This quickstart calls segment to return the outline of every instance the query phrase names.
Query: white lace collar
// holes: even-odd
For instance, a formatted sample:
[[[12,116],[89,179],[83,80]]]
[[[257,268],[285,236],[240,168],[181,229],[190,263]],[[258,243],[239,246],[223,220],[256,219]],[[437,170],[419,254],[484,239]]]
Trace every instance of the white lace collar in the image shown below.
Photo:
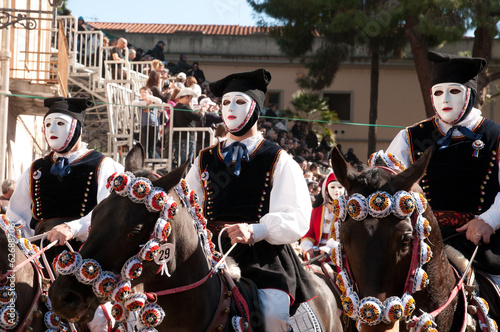
[[[249,154],[251,154],[256,147],[263,139],[263,138],[260,132],[259,133],[253,136],[240,141],[240,143],[243,143],[247,148]],[[226,141],[224,146],[227,146],[237,141],[235,140],[230,137],[228,137]]]
[[[61,154],[57,152],[54,152],[54,156],[56,159],[60,157],[64,157],[68,159],[69,163],[71,163],[89,151],[88,147],[87,149],[88,143],[86,143],[82,142],[82,146],[79,150],[66,154]]]

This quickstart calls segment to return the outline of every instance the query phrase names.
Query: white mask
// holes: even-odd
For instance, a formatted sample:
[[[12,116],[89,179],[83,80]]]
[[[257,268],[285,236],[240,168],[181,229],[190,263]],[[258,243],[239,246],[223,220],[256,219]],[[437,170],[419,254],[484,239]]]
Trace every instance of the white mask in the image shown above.
[[[236,92],[229,92],[225,94],[222,99],[222,115],[224,123],[229,132],[236,132],[242,129],[250,119],[253,112],[256,104],[254,100],[248,95],[242,92]]]
[[[77,123],[76,119],[66,114],[60,113],[51,113],[45,117],[44,122],[44,132],[46,141],[52,150],[58,152],[63,150],[67,147],[71,140],[74,134],[76,127]]]
[[[337,181],[332,181],[327,184],[327,191],[332,200],[337,199],[341,196],[344,195],[345,190],[343,186]]]
[[[467,107],[470,97],[470,88],[458,83],[440,83],[435,85],[431,89],[431,96],[434,109],[440,119],[444,122],[450,124],[457,123],[461,118]]]

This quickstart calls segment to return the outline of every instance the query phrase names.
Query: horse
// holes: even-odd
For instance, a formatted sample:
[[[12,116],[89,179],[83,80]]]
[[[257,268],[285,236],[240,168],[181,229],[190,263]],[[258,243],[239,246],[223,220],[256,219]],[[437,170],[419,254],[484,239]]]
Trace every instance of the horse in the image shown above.
[[[409,331],[412,325],[418,331],[466,331],[466,300],[470,295],[465,295],[462,287],[454,287],[459,284],[459,279],[446,255],[439,226],[417,183],[424,174],[431,155],[431,149],[427,150],[418,161],[405,170],[398,172],[383,166],[371,167],[359,172],[347,163],[337,148],[333,148],[331,156],[331,163],[338,180],[346,189],[349,197],[345,204],[336,201],[337,214],[345,216],[345,221],[341,222],[339,246],[336,250],[337,264],[343,267],[337,284],[344,289],[343,300],[344,311],[357,320],[358,328],[363,331]],[[489,319],[488,324],[495,324]],[[412,205],[415,212],[411,214]],[[457,296],[452,295],[458,290]],[[413,195],[413,200],[407,196]],[[419,253],[421,259],[418,263]],[[419,316],[418,320],[412,318]]]
[[[140,276],[131,280],[131,287],[141,283],[145,293],[157,305],[154,318],[156,322],[155,328],[160,331],[232,331],[234,322],[231,312],[235,305],[230,303],[236,296],[238,292],[234,287],[227,287],[225,274],[220,272],[213,273],[213,265],[207,257],[207,247],[213,248],[208,240],[200,237],[200,226],[193,226],[193,214],[185,201],[181,199],[179,191],[181,179],[187,168],[187,163],[160,178],[151,172],[142,169],[145,155],[143,148],[139,145],[132,149],[126,157],[125,170],[138,177],[150,179],[153,188],[159,188],[167,194],[170,208],[176,203],[178,208],[169,218],[170,230],[165,245],[170,248],[170,259],[161,267],[168,275],[160,274],[158,266],[154,261],[142,260],[142,271]],[[135,255],[151,237],[155,224],[159,222],[158,213],[148,211],[149,205],[139,204],[117,194],[116,190],[95,207],[93,211],[89,236],[80,251],[82,259],[94,259],[103,270],[110,271],[112,275],[123,274],[123,266],[129,266],[126,260]],[[49,294],[54,310],[62,317],[74,322],[82,322],[90,319],[96,307],[107,299],[96,296],[91,287],[78,281],[73,274],[59,276],[49,290]],[[313,279],[320,296],[310,301],[310,306],[318,316],[324,331],[342,331],[335,299],[321,279]],[[119,321],[120,303],[115,303],[114,315],[118,313]],[[117,285],[112,296],[116,300],[115,293],[123,279]],[[125,299],[125,305],[133,295]]]
[[[0,252],[2,252],[0,259],[0,287],[5,287],[2,296],[7,296],[10,292],[14,291],[17,295],[13,302],[17,311],[17,318],[18,322],[15,327],[10,327],[16,331],[43,331],[47,329],[44,323],[44,316],[49,310],[45,303],[47,300],[47,296],[44,291],[45,286],[40,267],[33,261],[26,263],[27,258],[16,243],[15,237],[9,237],[2,227],[0,227]],[[24,263],[25,264],[14,273],[11,274],[7,272]],[[0,216],[3,223],[7,220],[4,216]],[[4,226],[15,228],[4,223]],[[19,240],[24,241],[24,239]]]

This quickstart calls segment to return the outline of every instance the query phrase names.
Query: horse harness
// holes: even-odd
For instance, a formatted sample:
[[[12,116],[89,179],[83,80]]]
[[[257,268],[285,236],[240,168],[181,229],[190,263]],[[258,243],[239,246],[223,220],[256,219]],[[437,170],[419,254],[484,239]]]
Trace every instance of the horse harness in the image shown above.
[[[394,296],[387,299],[384,303],[373,297],[368,297],[360,300],[355,289],[356,285],[353,281],[347,258],[344,257],[341,243],[337,242],[332,251],[332,260],[337,267],[337,286],[342,293],[341,298],[345,314],[353,319],[358,319],[358,324],[376,325],[382,321],[387,323],[394,322],[405,316],[409,327],[414,328],[416,332],[427,331],[437,331],[434,327],[434,318],[448,306],[460,291],[462,300],[467,303],[463,285],[463,277],[455,286],[444,305],[430,313],[424,313],[419,317],[410,318],[415,308],[415,301],[410,294],[426,287],[428,283],[428,277],[422,266],[432,258],[432,252],[429,246],[424,241],[430,234],[431,228],[428,221],[421,215],[427,209],[427,202],[421,193],[400,191],[391,196],[388,192],[378,191],[366,198],[359,194],[354,194],[347,199],[343,197],[334,200],[334,212],[338,222],[343,222],[348,214],[354,221],[362,221],[369,215],[376,218],[382,218],[387,216],[391,213],[401,219],[411,218],[412,226],[417,236],[413,237],[411,262],[406,281],[404,296],[400,298]],[[461,332],[466,330],[466,304],[461,311],[464,316]],[[487,312],[481,300],[473,298],[475,303],[481,307],[481,312]],[[394,172],[391,168],[376,166]],[[489,317],[483,317],[486,321]]]
[[[153,261],[160,250],[160,246],[169,245],[167,241],[171,231],[170,219],[176,215],[178,210],[177,203],[162,188],[154,187],[149,179],[135,176],[129,172],[121,174],[114,174],[108,179],[107,188],[123,197],[127,197],[136,203],[144,203],[150,212],[160,212],[160,216],[155,225],[149,241],[141,248],[138,254],[133,256],[125,262],[119,276],[109,271],[102,271],[98,262],[92,259],[83,259],[78,252],[63,252],[56,259],[55,267],[58,273],[64,275],[74,275],[79,282],[92,285],[93,292],[99,297],[108,297],[114,302],[111,314],[119,324],[117,331],[126,331],[126,311],[139,311],[142,323],[149,327],[159,326],[165,315],[164,310],[155,302],[158,296],[180,293],[197,287],[203,284],[216,272],[216,268],[221,260],[220,254],[214,251],[215,247],[211,241],[206,228],[206,221],[197,202],[197,196],[195,192],[190,190],[185,179],[175,186],[175,191],[181,200],[182,205],[188,208],[192,220],[200,238],[200,242],[208,262],[213,267],[205,277],[191,284],[161,291],[143,294],[131,292],[131,281],[142,274],[142,261]],[[230,312],[231,300],[236,299],[238,308],[243,308],[243,318],[249,315],[246,303],[237,287],[228,286],[229,278],[216,273],[220,280],[221,292],[217,309],[207,331],[223,331]],[[165,273],[169,276],[167,265],[168,260],[155,262],[161,266],[156,273]]]

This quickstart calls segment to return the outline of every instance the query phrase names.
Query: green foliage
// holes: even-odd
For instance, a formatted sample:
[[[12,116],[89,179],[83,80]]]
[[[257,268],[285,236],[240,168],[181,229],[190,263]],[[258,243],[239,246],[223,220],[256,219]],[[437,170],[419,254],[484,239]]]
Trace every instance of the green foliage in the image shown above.
[[[339,120],[337,113],[329,108],[328,98],[322,98],[318,93],[299,90],[292,95],[292,105],[295,110],[284,110],[284,116],[296,119],[304,119],[309,121],[314,120],[312,123],[313,130],[318,133],[321,132],[326,133],[328,129],[327,127],[333,122],[338,122]]]

